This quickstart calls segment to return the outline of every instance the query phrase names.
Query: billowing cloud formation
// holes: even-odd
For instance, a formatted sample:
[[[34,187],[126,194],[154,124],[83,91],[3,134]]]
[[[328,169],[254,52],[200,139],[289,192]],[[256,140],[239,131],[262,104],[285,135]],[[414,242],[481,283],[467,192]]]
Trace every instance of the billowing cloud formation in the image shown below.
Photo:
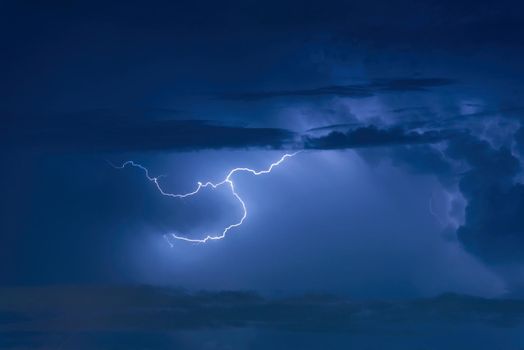
[[[523,168],[519,160],[506,145],[497,146],[470,133],[460,133],[451,138],[446,139],[441,150],[424,145],[398,148],[389,150],[389,155],[397,165],[407,166],[412,172],[435,175],[446,186],[456,182],[461,195],[466,199],[465,222],[457,229],[457,237],[467,250],[489,263],[514,263],[523,261],[524,237],[524,185],[517,180]],[[522,132],[518,131],[516,139],[517,143]]]
[[[457,232],[459,238],[467,249],[489,261],[508,261],[523,260],[524,236],[524,185],[515,181],[516,176],[522,170],[518,160],[507,147],[494,148],[487,142],[469,136],[450,142],[447,154],[452,158],[466,161],[470,168],[460,179],[459,186],[461,192],[468,202],[466,210],[466,222]]]
[[[445,186],[458,182],[458,188],[466,202],[465,222],[458,228],[457,237],[467,250],[489,263],[523,262],[524,236],[524,185],[517,178],[523,170],[519,160],[508,147],[512,144],[510,136],[502,146],[496,146],[478,136],[472,131],[457,130],[431,131],[422,132],[405,129],[399,126],[387,129],[381,129],[375,126],[368,126],[353,129],[347,132],[333,131],[322,137],[305,137],[305,148],[314,149],[338,149],[386,146],[402,146],[388,149],[386,152],[395,164],[407,167],[411,172],[436,175]],[[524,138],[522,128],[515,135],[516,148],[521,151]],[[440,151],[430,146],[435,143],[441,143]],[[454,168],[453,164],[463,164],[458,168]]]

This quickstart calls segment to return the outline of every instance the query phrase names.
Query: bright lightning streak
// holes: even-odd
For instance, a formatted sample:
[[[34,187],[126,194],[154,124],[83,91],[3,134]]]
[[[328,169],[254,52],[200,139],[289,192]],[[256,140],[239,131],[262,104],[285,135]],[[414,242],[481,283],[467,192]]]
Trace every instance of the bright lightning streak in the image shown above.
[[[277,161],[271,164],[267,169],[258,171],[244,167],[232,169],[228,174],[225,179],[217,183],[207,182],[204,183],[199,181],[195,190],[184,194],[175,194],[167,192],[163,189],[158,180],[163,176],[153,177],[151,176],[147,168],[133,161],[126,161],[120,166],[111,165],[116,168],[122,169],[128,166],[139,168],[145,173],[146,177],[149,181],[154,183],[159,192],[164,196],[175,198],[186,198],[197,194],[202,189],[208,187],[215,189],[221,186],[225,185],[229,186],[231,193],[241,205],[243,213],[239,221],[224,228],[220,234],[216,235],[206,234],[204,239],[195,239],[189,238],[172,233],[170,235],[173,239],[195,243],[205,243],[211,240],[218,240],[223,239],[230,230],[242,225],[248,214],[246,204],[236,191],[234,183],[232,179],[233,175],[240,172],[246,172],[257,176],[270,173],[273,169],[281,164],[288,158],[292,157],[301,152],[301,150],[290,154],[285,154]],[[174,247],[167,235],[164,235],[165,239],[171,247]]]

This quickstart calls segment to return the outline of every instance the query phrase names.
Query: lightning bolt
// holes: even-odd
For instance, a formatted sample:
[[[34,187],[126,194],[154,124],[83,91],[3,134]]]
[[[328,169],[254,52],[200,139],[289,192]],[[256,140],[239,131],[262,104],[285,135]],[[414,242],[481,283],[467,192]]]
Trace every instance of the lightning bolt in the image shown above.
[[[205,243],[211,240],[219,240],[224,238],[229,231],[242,225],[248,215],[247,207],[244,201],[236,191],[232,177],[237,173],[246,172],[256,176],[270,173],[276,167],[283,163],[285,160],[294,156],[302,151],[298,151],[290,154],[285,154],[277,161],[273,163],[267,168],[263,170],[256,170],[244,167],[236,168],[232,169],[222,181],[215,183],[209,181],[204,183],[199,181],[195,190],[187,193],[177,194],[167,192],[160,186],[159,179],[163,176],[151,177],[149,170],[140,164],[133,161],[125,161],[121,166],[116,166],[110,163],[114,167],[118,169],[122,169],[128,166],[134,167],[143,171],[147,179],[154,184],[161,195],[174,198],[184,198],[196,195],[203,189],[209,187],[216,189],[224,185],[229,186],[231,193],[240,204],[242,208],[243,213],[240,220],[224,228],[221,233],[216,235],[206,234],[204,239],[195,239],[189,238],[172,233],[168,235],[163,236],[172,248],[173,246],[169,236],[176,240],[194,243]]]
[[[435,211],[433,206],[434,194],[432,194],[429,200],[429,211],[432,216],[443,226],[445,226],[445,223],[441,218]]]

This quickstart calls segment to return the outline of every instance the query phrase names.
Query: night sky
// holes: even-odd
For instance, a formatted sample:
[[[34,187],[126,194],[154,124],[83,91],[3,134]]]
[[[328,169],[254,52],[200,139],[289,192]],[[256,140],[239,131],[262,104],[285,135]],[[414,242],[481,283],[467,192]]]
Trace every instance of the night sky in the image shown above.
[[[524,5],[517,1],[421,0],[315,1],[7,1],[0,1],[0,349],[520,349],[524,349]],[[167,193],[185,194],[196,189],[198,181],[220,183],[234,167],[264,170],[287,154],[294,154],[265,174],[236,173],[231,177],[236,192],[247,207],[247,218],[221,239],[198,243],[185,241],[220,235],[224,228],[239,221],[244,211],[228,186],[208,187],[185,199],[162,196],[152,179]],[[124,166],[128,160],[145,167]]]

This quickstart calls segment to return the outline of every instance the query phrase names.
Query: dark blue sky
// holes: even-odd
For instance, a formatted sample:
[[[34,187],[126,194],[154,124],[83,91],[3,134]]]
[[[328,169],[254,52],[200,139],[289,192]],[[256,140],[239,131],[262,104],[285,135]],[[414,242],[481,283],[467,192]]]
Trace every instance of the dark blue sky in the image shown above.
[[[501,337],[517,345],[516,326],[505,311],[522,308],[483,304],[462,294],[498,301],[524,297],[524,129],[521,122],[524,115],[524,7],[516,1],[280,1],[204,2],[155,1],[69,2],[4,1],[0,5],[0,116],[0,194],[0,283],[3,293],[12,293],[14,286],[24,286],[24,293],[39,293],[41,288],[52,288],[56,295],[68,294],[68,285],[77,285],[70,298],[81,300],[87,291],[78,286],[123,286],[122,298],[132,303],[133,285],[150,285],[151,291],[185,288],[186,305],[199,305],[201,299],[195,291],[206,290],[219,301],[222,290],[246,291],[278,310],[281,298],[306,296],[299,306],[308,309],[317,302],[310,293],[328,294],[353,300],[425,300],[438,306],[443,299],[462,310],[473,303],[507,321],[502,330],[491,324],[472,324],[471,313],[460,327],[450,326],[460,347],[474,346],[466,340],[481,327],[489,329],[481,346],[500,344]],[[263,320],[271,326],[250,329],[261,302],[244,309],[243,294],[236,295],[228,306],[240,321],[232,335],[218,327],[200,327],[200,323],[230,325],[229,321],[201,318],[182,335],[179,328],[144,328],[143,339],[110,333],[123,325],[116,322],[97,329],[85,324],[78,330],[88,332],[73,345],[100,348],[134,342],[155,348],[171,347],[207,348],[194,337],[206,337],[220,346],[265,348],[267,335],[290,347],[319,347],[326,339],[313,337],[309,331],[347,332],[346,326],[336,327],[337,318],[321,308],[314,325],[298,325],[287,319],[281,328],[273,316]],[[303,150],[265,176],[236,175],[235,184],[250,213],[243,225],[230,231],[225,239],[204,244],[177,242],[171,248],[162,235],[179,231],[191,238],[202,238],[202,232],[217,232],[241,216],[243,212],[227,190],[205,191],[189,200],[163,198],[138,168],[115,169],[110,165],[133,159],[148,167],[168,191],[183,193],[193,189],[197,181],[221,181],[233,167],[265,168],[285,153]],[[62,326],[48,331],[40,327],[2,328],[3,318],[14,324],[20,308],[7,304],[0,309],[0,331],[7,339],[0,347],[25,348],[18,332],[32,333],[36,345],[53,346],[66,330]],[[361,320],[364,334],[380,334],[373,344],[364,336],[335,338],[332,348],[353,344],[383,349],[393,328],[381,334],[374,326],[384,330],[383,318]],[[428,320],[416,331],[435,336],[448,315]],[[390,344],[401,349],[417,348],[425,339],[402,336]],[[416,307],[399,317],[417,319],[422,312]],[[104,304],[104,293],[97,291],[94,298]],[[158,307],[144,300],[144,307]],[[322,300],[320,308],[332,305]]]

